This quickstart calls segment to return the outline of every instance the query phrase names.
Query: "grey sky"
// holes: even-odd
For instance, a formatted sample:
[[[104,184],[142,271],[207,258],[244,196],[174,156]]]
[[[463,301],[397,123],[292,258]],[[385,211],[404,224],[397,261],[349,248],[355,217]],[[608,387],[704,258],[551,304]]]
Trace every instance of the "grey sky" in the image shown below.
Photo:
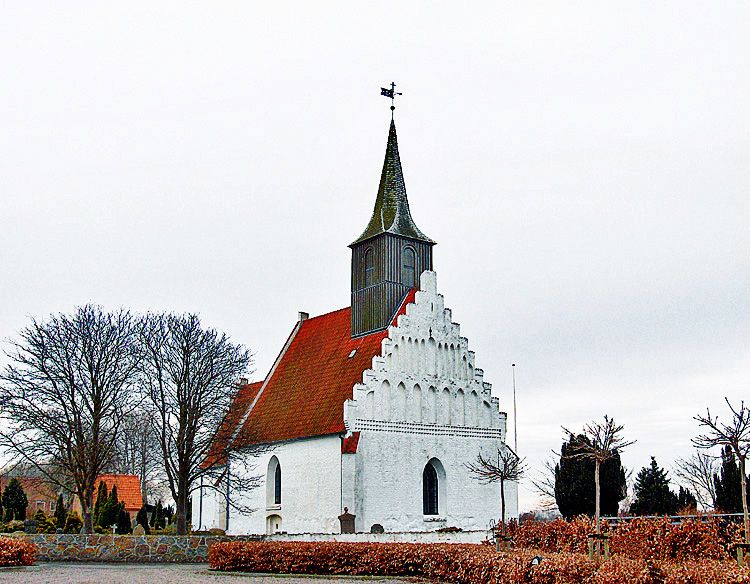
[[[750,389],[750,185],[748,103],[750,84],[750,6],[745,3],[473,3],[195,3],[4,2],[0,6],[0,338],[12,337],[31,315],[40,316],[91,301],[115,308],[193,311],[256,351],[257,377],[264,375],[301,309],[317,315],[349,304],[349,243],[364,229],[372,209],[386,142],[389,104],[378,88],[394,79],[403,93],[396,116],[407,188],[416,225],[439,243],[434,253],[439,286],[507,410],[511,362],[518,363],[520,451],[538,468],[550,450],[559,448],[562,424],[574,428],[607,412],[626,425],[629,438],[639,440],[624,456],[625,464],[639,469],[653,453],[665,466],[687,451],[696,427],[690,417],[709,405],[718,409],[723,395],[740,400]],[[520,506],[534,507],[534,495],[525,487]]]

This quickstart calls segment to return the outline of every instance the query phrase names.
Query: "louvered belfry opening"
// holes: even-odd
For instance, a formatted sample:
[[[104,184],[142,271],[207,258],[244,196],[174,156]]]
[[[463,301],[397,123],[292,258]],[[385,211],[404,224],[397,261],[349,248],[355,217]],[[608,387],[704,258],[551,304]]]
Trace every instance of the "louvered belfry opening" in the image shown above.
[[[418,276],[425,270],[432,270],[432,248],[436,243],[421,232],[412,219],[399,155],[395,122],[391,120],[385,157],[374,209],[369,224],[362,234],[349,246],[352,250],[351,278],[352,292],[352,338],[384,329],[388,326],[406,294],[410,289],[418,286]]]

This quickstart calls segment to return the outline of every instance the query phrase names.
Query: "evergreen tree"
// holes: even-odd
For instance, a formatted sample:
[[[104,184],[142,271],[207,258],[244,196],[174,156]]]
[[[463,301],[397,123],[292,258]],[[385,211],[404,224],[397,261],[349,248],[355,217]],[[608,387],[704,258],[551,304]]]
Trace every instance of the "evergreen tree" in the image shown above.
[[[27,497],[18,479],[12,478],[9,482],[5,490],[2,495],[2,505],[5,511],[5,521],[10,521],[14,519],[19,520],[24,520],[28,503]]]
[[[570,440],[562,443],[561,452],[561,459],[555,468],[555,499],[561,514],[567,519],[580,515],[595,516],[595,503],[594,460],[567,457],[572,447]],[[601,513],[605,516],[612,516],[617,515],[619,503],[627,494],[625,473],[622,467],[620,457],[617,453],[613,458],[603,463],[600,470],[601,498]],[[584,435],[579,435],[576,439],[591,443]]]
[[[677,498],[677,512],[687,510],[697,511],[697,500],[695,496],[691,492],[691,491],[680,486],[679,491]]]
[[[102,506],[100,513],[100,527],[107,529],[110,529],[112,525],[116,525],[120,509],[120,503],[118,497],[116,484],[113,486],[106,501]]]
[[[638,473],[634,487],[635,500],[629,509],[632,515],[673,515],[677,512],[678,497],[669,488],[670,481],[667,471],[659,467],[653,455],[650,466],[642,468]]]
[[[721,457],[722,461],[720,472],[714,475],[714,482],[716,490],[716,510],[726,513],[739,513],[743,511],[741,492],[741,481],[739,468],[730,446],[726,446],[722,451]],[[748,484],[748,493],[750,496],[750,484]]]
[[[146,509],[145,504],[138,512],[136,516],[136,523],[144,528],[146,535],[150,534],[150,529],[149,525],[147,509]]]
[[[67,516],[64,528],[64,533],[69,534],[75,534],[80,533],[83,526],[83,522],[77,512],[73,511],[70,511]]]
[[[117,523],[117,534],[128,534],[132,533],[132,524],[129,513],[124,509],[124,503],[120,501],[119,505]]]
[[[157,530],[165,528],[164,511],[161,499],[156,504],[155,510],[152,516],[151,528],[152,527]]]
[[[93,518],[95,525],[103,526],[102,519],[102,508],[106,505],[108,498],[107,484],[104,481],[100,481],[94,506]]]
[[[57,500],[56,505],[55,513],[56,527],[63,529],[65,524],[67,514],[62,493],[60,493]]]

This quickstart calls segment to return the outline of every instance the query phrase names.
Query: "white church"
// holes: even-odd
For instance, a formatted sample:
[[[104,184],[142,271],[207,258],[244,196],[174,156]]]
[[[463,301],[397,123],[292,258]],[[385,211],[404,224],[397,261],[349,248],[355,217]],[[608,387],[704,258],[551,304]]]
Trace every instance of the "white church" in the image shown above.
[[[226,505],[226,493],[202,487],[193,495],[192,520],[194,529],[222,528],[231,534],[340,533],[340,516],[346,512],[356,532],[430,531],[450,527],[481,531],[500,518],[500,484],[480,484],[465,467],[481,452],[489,456],[505,448],[507,415],[499,410],[499,404],[459,329],[439,292],[431,254],[435,243],[419,230],[411,217],[398,149],[395,124],[392,119],[374,211],[366,229],[351,245],[351,306],[312,318],[302,312],[264,380],[242,386],[232,407],[230,441],[219,446],[230,451],[229,461],[250,456],[257,473],[264,474],[263,486],[242,494],[243,506],[254,510],[242,515]],[[506,484],[506,517],[517,517],[517,484]],[[258,454],[254,444],[270,445]]]

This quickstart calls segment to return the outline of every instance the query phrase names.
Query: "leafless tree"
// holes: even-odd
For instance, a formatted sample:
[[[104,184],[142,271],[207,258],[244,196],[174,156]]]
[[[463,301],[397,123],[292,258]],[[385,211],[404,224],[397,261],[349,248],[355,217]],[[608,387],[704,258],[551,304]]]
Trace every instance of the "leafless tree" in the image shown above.
[[[238,388],[237,382],[251,364],[251,355],[244,347],[231,343],[227,336],[212,329],[204,329],[197,315],[151,314],[146,316],[141,337],[146,354],[144,362],[144,376],[154,424],[156,428],[169,489],[176,505],[177,532],[184,535],[187,530],[186,514],[190,494],[199,487],[202,477],[208,477],[212,486],[223,476],[228,481],[227,452],[216,452],[217,439],[225,428],[225,418]],[[239,476],[234,479],[233,487],[241,487]]]
[[[105,312],[99,307],[88,305],[78,309],[71,315],[53,315],[45,322],[34,321],[19,333],[19,340],[12,342],[8,355],[10,362],[0,376],[0,400],[5,424],[0,424],[0,442],[16,461],[30,464],[52,483],[73,491],[79,498],[83,514],[84,532],[93,533],[92,507],[96,478],[112,461],[122,418],[136,405],[139,357],[136,322],[129,312],[123,310],[112,313]]]
[[[526,470],[525,459],[521,459],[509,447],[498,448],[496,457],[486,457],[480,452],[475,462],[466,465],[473,477],[484,484],[500,482],[502,536],[506,535],[505,481],[519,482]]]
[[[550,511],[557,510],[557,505],[555,491],[555,462],[551,459],[547,459],[543,464],[543,468],[531,482],[534,489],[541,498],[540,504],[543,511]]]
[[[624,426],[615,424],[614,420],[605,415],[603,422],[592,422],[585,425],[582,434],[574,433],[563,427],[563,431],[568,435],[571,447],[566,455],[571,458],[579,458],[595,461],[595,511],[596,533],[600,535],[600,470],[601,464],[612,458],[628,446],[636,441],[626,441],[623,436]],[[588,441],[581,439],[581,435],[585,437]]]
[[[707,449],[711,448],[729,446],[738,460],[741,480],[741,493],[743,508],[745,543],[750,543],[750,527],[748,517],[748,510],[746,480],[746,461],[750,448],[750,410],[745,406],[744,401],[740,401],[740,408],[735,408],[727,398],[724,398],[731,412],[731,419],[729,423],[721,423],[718,418],[711,415],[708,408],[705,416],[699,415],[693,417],[706,432],[693,439],[695,446],[699,448]]]
[[[673,468],[676,477],[688,488],[692,491],[703,509],[716,508],[716,489],[713,475],[717,472],[717,461],[716,457],[700,450],[695,450],[690,457],[677,459]]]
[[[151,416],[145,408],[139,408],[123,418],[116,446],[114,459],[109,470],[116,473],[138,475],[144,501],[154,501],[163,497],[163,491],[165,480],[164,468],[159,438]]]

